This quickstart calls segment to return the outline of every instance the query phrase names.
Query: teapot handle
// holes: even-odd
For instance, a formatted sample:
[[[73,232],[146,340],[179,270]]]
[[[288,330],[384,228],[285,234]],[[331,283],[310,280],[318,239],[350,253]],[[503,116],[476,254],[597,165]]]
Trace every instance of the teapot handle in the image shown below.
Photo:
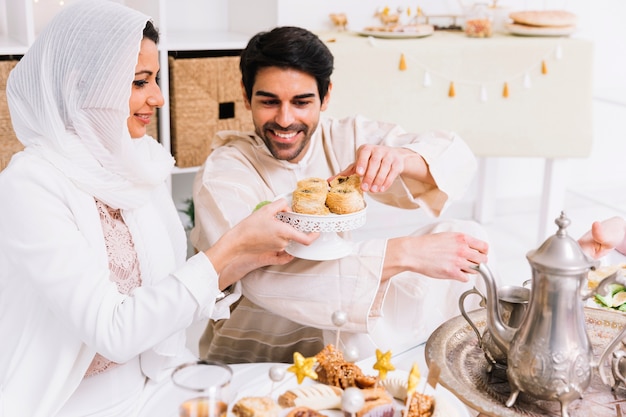
[[[472,294],[479,295],[481,297],[480,306],[484,308],[486,307],[486,299],[484,295],[475,287],[466,291],[461,295],[458,302],[460,311],[462,315],[475,332],[478,339],[479,345],[482,345],[482,336],[480,332],[476,326],[470,318],[466,312],[464,304],[466,297]]]

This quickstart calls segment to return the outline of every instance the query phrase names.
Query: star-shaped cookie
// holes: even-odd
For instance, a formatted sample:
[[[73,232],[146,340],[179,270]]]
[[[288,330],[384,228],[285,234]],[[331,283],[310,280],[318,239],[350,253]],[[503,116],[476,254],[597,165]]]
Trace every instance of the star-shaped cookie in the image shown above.
[[[372,369],[379,370],[379,377],[382,381],[386,378],[387,372],[395,370],[395,367],[391,363],[391,351],[387,351],[386,353],[382,353],[379,349],[376,349],[376,354],[377,360]]]
[[[318,377],[316,372],[313,369],[316,362],[316,358],[314,357],[304,358],[303,355],[298,352],[294,352],[293,356],[294,360],[294,364],[290,366],[287,370],[295,374],[297,378],[298,384],[302,383],[305,377],[309,376],[308,377],[314,380]]]
[[[417,363],[414,363],[409,374],[408,380],[407,391],[407,396],[410,397],[416,389],[421,377],[419,369]]]

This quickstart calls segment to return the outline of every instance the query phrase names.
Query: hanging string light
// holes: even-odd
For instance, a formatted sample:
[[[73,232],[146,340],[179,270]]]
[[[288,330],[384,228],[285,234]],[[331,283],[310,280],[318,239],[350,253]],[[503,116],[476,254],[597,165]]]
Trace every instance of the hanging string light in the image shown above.
[[[403,54],[401,54],[399,65],[399,70],[404,71],[407,69],[407,65],[405,55]]]
[[[530,76],[530,75],[527,71],[524,75],[523,83],[523,87],[527,89],[528,89],[532,86],[532,82]]]
[[[561,43],[558,43],[545,52],[540,59],[539,63],[535,62],[516,74],[511,75],[501,80],[495,80],[487,82],[468,79],[469,80],[457,79],[452,81],[450,76],[444,73],[434,71],[418,59],[402,51],[398,51],[399,57],[398,70],[402,71],[406,71],[411,63],[416,64],[412,66],[423,69],[423,78],[422,83],[423,87],[430,87],[432,84],[432,77],[442,78],[449,83],[448,90],[448,95],[451,99],[456,96],[456,84],[475,86],[479,91],[478,96],[480,100],[484,102],[488,100],[488,86],[491,84],[498,84],[502,85],[502,98],[509,98],[510,94],[510,83],[517,79],[521,78],[523,88],[528,89],[532,88],[531,72],[539,66],[541,74],[548,75],[548,58],[553,57],[557,59],[562,59],[563,53]],[[379,46],[373,36],[369,36],[368,39],[370,46],[375,47]]]
[[[555,57],[557,60],[561,60],[563,54],[561,44],[559,43],[556,48],[555,53]]]
[[[480,94],[480,99],[482,102],[486,102],[488,100],[488,96],[486,87],[483,83],[483,85],[481,85]]]
[[[424,87],[428,87],[432,84],[430,74],[428,71],[425,71],[424,74],[423,85]]]

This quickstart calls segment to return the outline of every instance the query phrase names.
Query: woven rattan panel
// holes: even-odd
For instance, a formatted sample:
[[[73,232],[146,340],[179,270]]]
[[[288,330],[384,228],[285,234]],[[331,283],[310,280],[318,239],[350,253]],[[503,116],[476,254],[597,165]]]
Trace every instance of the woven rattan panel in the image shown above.
[[[210,152],[211,142],[216,132],[223,130],[253,130],[251,114],[245,107],[240,86],[239,57],[169,58],[170,70],[170,106],[172,151],[178,167],[190,167],[202,165]]]
[[[17,63],[17,60],[8,60],[4,61],[0,61],[0,171],[4,169],[9,162],[13,154],[23,149],[23,145],[18,141],[13,129],[9,113],[6,96],[6,84],[9,73]]]

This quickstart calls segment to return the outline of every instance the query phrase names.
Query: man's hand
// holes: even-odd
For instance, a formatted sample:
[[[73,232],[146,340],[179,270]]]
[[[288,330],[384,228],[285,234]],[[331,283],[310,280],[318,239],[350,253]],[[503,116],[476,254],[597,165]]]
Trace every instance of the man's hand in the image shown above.
[[[355,162],[337,175],[347,176],[357,173],[361,178],[361,187],[364,192],[383,192],[387,190],[399,175],[405,175],[408,177],[433,184],[435,183],[429,172],[428,166],[422,157],[409,149],[379,145],[361,145],[357,150]],[[334,178],[332,177],[329,182]]]
[[[384,266],[383,279],[388,279],[401,272],[410,271],[418,273],[434,278],[458,280],[464,282],[468,281],[466,274],[476,274],[475,265],[487,262],[488,244],[483,241],[462,233],[454,232],[443,232],[425,235],[402,237],[389,240]]]

